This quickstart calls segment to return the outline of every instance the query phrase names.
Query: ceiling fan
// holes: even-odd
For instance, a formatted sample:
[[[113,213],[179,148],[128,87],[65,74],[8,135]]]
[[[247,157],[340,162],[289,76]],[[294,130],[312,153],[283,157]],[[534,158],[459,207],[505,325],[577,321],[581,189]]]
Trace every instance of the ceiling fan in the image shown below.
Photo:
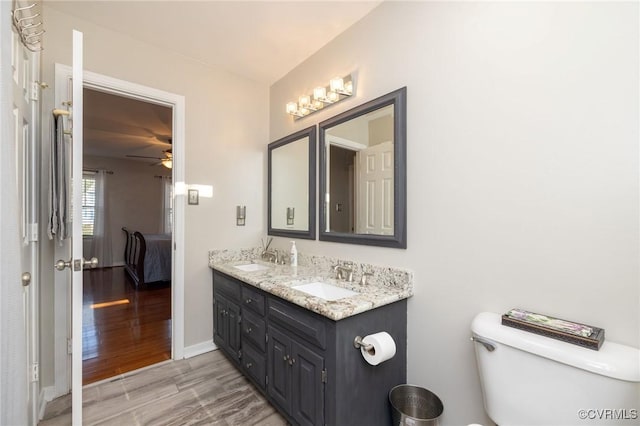
[[[172,149],[167,149],[169,150],[164,150],[163,152],[165,156],[163,157],[144,156],[136,155],[126,155],[126,157],[139,158],[156,159],[161,161],[158,162],[153,164],[151,164],[155,166],[158,165],[162,165],[167,168],[171,169],[173,161],[172,160]]]

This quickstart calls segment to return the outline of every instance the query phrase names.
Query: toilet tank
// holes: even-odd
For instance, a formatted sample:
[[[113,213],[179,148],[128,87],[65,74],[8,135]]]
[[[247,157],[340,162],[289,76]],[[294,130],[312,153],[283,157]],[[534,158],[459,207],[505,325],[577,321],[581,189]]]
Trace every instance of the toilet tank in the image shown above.
[[[502,325],[500,314],[485,312],[475,316],[471,327],[482,388],[485,409],[490,418],[500,426],[520,425],[640,425],[640,350],[611,342],[605,341],[599,351],[589,349]],[[496,349],[489,351],[482,341]]]

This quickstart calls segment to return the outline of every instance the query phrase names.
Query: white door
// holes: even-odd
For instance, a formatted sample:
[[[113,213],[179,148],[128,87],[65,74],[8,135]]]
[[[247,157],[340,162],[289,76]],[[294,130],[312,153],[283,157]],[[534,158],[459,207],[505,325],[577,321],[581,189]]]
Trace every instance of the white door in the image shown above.
[[[358,169],[356,175],[357,182],[356,225],[356,233],[361,234],[394,235],[393,227],[394,221],[393,215],[394,197],[393,186],[394,170],[393,142],[385,142],[357,152],[357,164]]]
[[[83,251],[82,222],[82,200],[83,118],[83,33],[73,30],[72,63],[73,72],[72,81],[72,161],[72,234],[72,255],[73,263],[71,284],[72,300],[72,425],[77,426],[82,426],[82,318],[83,296],[83,275],[82,270],[84,266]]]
[[[36,178],[35,174],[37,169],[36,140],[39,130],[36,124],[38,91],[35,81],[39,72],[39,54],[30,51],[20,42],[20,38],[13,27],[12,38],[12,78],[13,139],[15,146],[15,156],[16,186],[18,206],[18,225],[20,245],[20,261],[22,284],[22,301],[23,327],[15,336],[20,353],[24,358],[24,383],[26,383],[26,394],[19,397],[26,397],[27,413],[27,424],[34,425],[38,422],[37,412],[39,388],[38,339],[37,290],[37,224],[38,218]]]
[[[56,250],[56,255],[60,255],[57,265],[58,275],[64,274],[62,282],[69,282],[70,286],[69,290],[71,303],[71,372],[72,410],[72,425],[77,426],[82,425],[82,319],[83,289],[82,270],[86,266],[83,258],[82,221],[82,174],[83,122],[82,118],[83,106],[83,33],[74,30],[72,38],[72,57],[71,95],[70,115],[68,120],[64,120],[65,130],[70,131],[70,136],[63,136],[71,141],[71,177],[70,182],[71,226],[70,257],[69,253],[69,244],[65,243]],[[56,303],[66,303],[56,299]],[[61,88],[68,93],[67,88]],[[71,274],[70,281],[67,274]],[[64,107],[57,104],[58,108]]]

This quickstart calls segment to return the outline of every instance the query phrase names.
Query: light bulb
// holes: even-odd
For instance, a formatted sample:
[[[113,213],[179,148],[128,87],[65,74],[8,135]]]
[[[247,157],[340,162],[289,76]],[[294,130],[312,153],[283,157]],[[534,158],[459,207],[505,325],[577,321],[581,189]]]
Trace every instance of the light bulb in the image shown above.
[[[296,114],[297,110],[297,103],[295,102],[288,102],[286,105],[286,112],[290,114]]]
[[[299,101],[300,107],[305,108],[307,108],[310,104],[310,96],[306,95],[304,95],[299,97]]]
[[[319,100],[324,100],[322,99],[326,98],[326,88],[324,87],[316,87],[314,90],[313,97],[314,95],[314,99]]]
[[[331,91],[338,92],[343,91],[344,89],[344,84],[343,79],[339,77],[336,77],[330,80],[330,87]]]

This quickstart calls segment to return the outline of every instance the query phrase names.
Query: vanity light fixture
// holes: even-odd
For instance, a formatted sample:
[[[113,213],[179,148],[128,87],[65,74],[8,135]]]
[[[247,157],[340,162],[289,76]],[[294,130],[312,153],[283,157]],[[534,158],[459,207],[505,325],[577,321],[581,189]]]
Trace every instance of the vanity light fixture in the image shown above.
[[[299,97],[298,102],[293,101],[286,103],[286,112],[294,117],[294,119],[299,119],[323,108],[328,105],[338,102],[352,95],[354,91],[353,77],[350,75],[343,77],[335,77],[330,80],[329,85],[324,87],[320,86],[314,88],[312,95],[303,95]]]

